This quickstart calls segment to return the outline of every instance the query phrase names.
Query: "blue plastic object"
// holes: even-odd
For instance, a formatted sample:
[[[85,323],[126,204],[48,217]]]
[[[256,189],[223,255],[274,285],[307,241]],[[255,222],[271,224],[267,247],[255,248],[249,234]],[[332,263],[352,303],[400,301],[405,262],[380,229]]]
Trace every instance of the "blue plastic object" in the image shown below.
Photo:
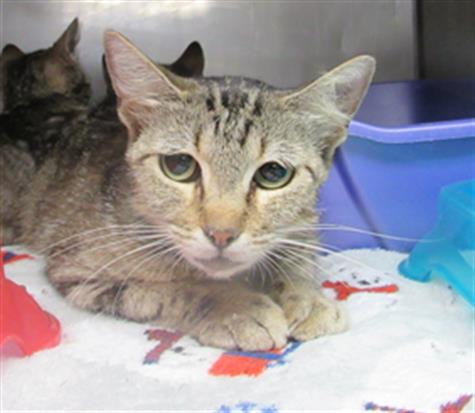
[[[475,180],[450,185],[442,189],[439,199],[439,217],[436,225],[433,230],[424,237],[415,247],[408,258],[400,264],[399,269],[402,275],[417,281],[427,281],[434,276],[441,277],[468,301],[475,306]]]
[[[437,217],[437,197],[443,186],[462,180],[475,179],[475,79],[456,81],[417,81],[375,84],[370,87],[368,94],[354,121],[350,124],[348,141],[338,150],[328,181],[322,189],[320,206],[323,223],[340,225],[395,236],[397,238],[386,238],[350,230],[322,230],[321,240],[338,248],[377,247],[408,252],[422,236],[430,230]]]

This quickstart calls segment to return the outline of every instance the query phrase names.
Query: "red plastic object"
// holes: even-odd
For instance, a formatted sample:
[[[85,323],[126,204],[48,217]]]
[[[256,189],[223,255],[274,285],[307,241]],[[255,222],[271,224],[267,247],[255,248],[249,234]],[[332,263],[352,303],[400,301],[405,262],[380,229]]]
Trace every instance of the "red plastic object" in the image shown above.
[[[3,266],[3,254],[0,254],[0,350],[2,356],[26,356],[43,349],[53,347],[59,344],[61,331],[60,324],[56,318],[41,309],[31,295],[27,292],[25,287],[17,285],[5,277]]]

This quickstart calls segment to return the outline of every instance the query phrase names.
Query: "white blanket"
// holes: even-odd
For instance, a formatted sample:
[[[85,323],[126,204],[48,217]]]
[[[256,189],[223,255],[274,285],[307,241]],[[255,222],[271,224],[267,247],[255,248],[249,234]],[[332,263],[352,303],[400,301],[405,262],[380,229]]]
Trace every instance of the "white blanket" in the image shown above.
[[[59,346],[39,352],[27,358],[2,359],[1,399],[3,411],[16,410],[127,410],[180,411],[232,413],[281,413],[286,411],[341,412],[373,411],[439,413],[473,412],[474,372],[474,309],[444,284],[436,281],[425,284],[413,282],[398,275],[397,265],[405,256],[398,253],[376,250],[355,250],[322,258],[328,277],[325,290],[332,297],[338,292],[351,317],[351,329],[343,334],[303,343],[291,343],[286,349],[268,353],[238,353],[203,347],[191,339],[161,330],[154,326],[134,323],[80,311],[68,305],[48,283],[43,273],[41,258],[27,259],[5,264],[7,277],[25,286],[43,308],[56,316],[62,324],[62,340]]]

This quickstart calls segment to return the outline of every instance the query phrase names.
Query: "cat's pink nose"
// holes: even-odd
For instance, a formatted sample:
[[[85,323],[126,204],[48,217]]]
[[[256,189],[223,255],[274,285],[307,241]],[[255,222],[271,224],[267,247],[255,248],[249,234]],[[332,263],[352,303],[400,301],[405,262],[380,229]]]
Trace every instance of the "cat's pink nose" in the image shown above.
[[[239,237],[239,232],[236,228],[218,229],[211,227],[207,227],[203,229],[205,234],[217,248],[222,249],[226,248],[230,244]]]

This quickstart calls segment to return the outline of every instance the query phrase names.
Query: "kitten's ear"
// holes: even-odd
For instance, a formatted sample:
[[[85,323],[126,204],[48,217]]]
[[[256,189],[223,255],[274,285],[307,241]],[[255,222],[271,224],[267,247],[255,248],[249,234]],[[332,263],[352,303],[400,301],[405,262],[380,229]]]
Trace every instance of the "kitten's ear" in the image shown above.
[[[205,62],[204,53],[202,48],[199,42],[195,41],[189,45],[178,59],[173,63],[168,66],[173,73],[186,77],[201,76],[203,73]]]
[[[4,65],[21,57],[25,54],[16,46],[12,44],[8,44],[3,48],[2,53],[0,58],[0,62],[3,66]]]
[[[106,95],[109,96],[114,95],[114,91],[113,89],[112,82],[107,66],[106,58],[104,54],[102,56],[102,68],[103,76],[106,87]]]
[[[24,54],[18,47],[12,44],[7,44],[3,49],[0,58],[0,114],[4,109],[4,91],[6,79],[7,78],[6,73],[7,68],[9,63],[14,61],[19,58],[23,56]]]
[[[118,98],[118,113],[121,120],[128,129],[130,139],[136,139],[142,130],[150,121],[155,107],[162,102],[179,100],[184,99],[185,95],[197,86],[194,82],[174,75],[162,66],[154,63],[149,59],[121,34],[114,32],[106,32],[104,39],[106,60],[113,87]]]
[[[60,37],[54,44],[51,49],[53,53],[59,56],[71,61],[75,61],[74,51],[80,39],[79,23],[78,18],[75,18],[69,25]]]
[[[332,130],[321,144],[321,151],[324,162],[329,167],[336,149],[346,138],[346,127],[358,109],[366,93],[375,71],[376,61],[372,56],[362,55],[347,61],[304,87],[286,94],[283,98],[284,102],[290,103],[297,110],[309,112],[314,112],[319,115],[328,117],[329,122],[333,122],[335,127],[328,129]]]

